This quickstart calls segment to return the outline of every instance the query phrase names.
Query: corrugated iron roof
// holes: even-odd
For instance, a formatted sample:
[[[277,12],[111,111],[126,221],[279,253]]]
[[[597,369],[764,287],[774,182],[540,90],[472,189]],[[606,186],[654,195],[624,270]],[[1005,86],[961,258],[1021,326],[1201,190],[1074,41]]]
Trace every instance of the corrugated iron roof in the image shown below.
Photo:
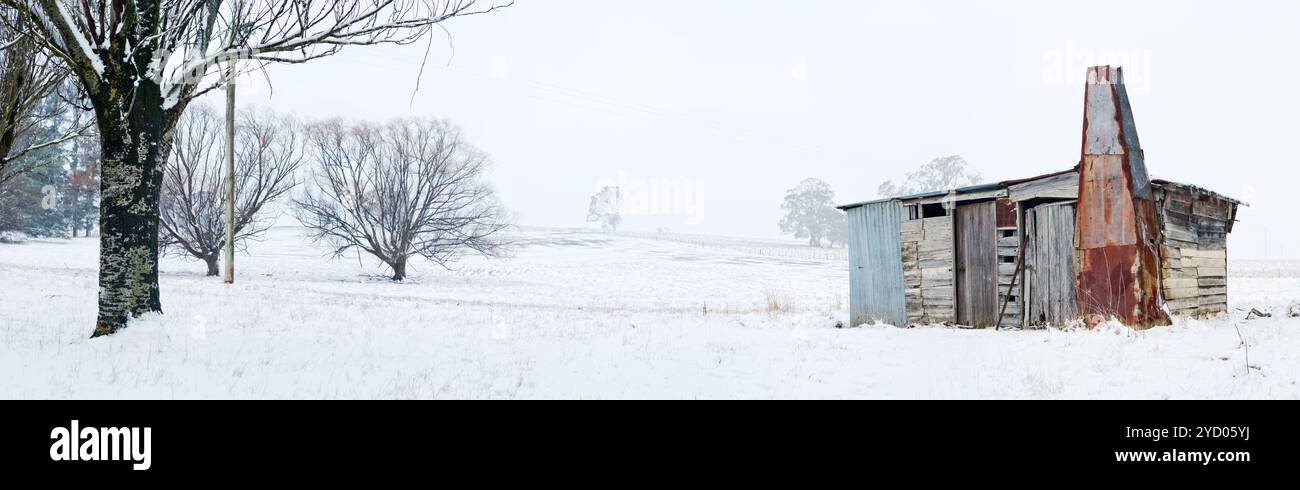
[[[1016,185],[1035,181],[1054,177],[1078,171],[1078,165],[1077,165],[1069,169],[1036,176],[1027,178],[1018,179],[1003,181],[1000,183],[1004,186],[1008,187]]]
[[[989,183],[963,187],[955,189],[943,191],[935,191],[874,200],[844,205],[837,207],[837,209],[846,210],[870,204],[892,201],[906,201],[936,197],[952,194],[960,195],[966,193],[998,189],[1004,187],[999,183]]]
[[[906,201],[936,197],[952,194],[958,195],[968,193],[992,190],[1059,176],[1065,174],[1078,171],[1078,165],[1069,169],[1026,178],[1009,180],[963,187],[947,191],[935,191],[873,200],[841,205],[837,209],[846,210],[877,203],[892,201]],[[1175,185],[1191,188],[1211,195],[1217,198],[1240,205],[1249,207],[1249,203],[1198,186],[1164,179],[1152,179],[1152,183],[1158,185]]]

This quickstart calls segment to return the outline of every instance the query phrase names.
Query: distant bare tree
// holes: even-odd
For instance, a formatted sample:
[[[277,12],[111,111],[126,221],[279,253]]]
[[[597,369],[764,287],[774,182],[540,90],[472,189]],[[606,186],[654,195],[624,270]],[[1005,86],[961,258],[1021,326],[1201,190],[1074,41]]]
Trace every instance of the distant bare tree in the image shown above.
[[[492,188],[481,180],[490,162],[486,155],[462,140],[460,131],[446,122],[430,119],[399,119],[380,126],[332,121],[310,126],[306,132],[318,166],[314,176],[315,188],[295,203],[299,219],[311,230],[314,240],[329,244],[337,257],[354,247],[373,255],[392,269],[395,282],[406,278],[409,258],[420,256],[445,267],[466,251],[494,257],[504,250],[498,233],[506,228],[504,211],[497,205]]]
[[[219,275],[219,258],[226,242],[225,213],[226,201],[224,162],[224,118],[207,106],[197,106],[184,114],[177,123],[172,154],[165,168],[161,202],[161,230],[160,242],[167,251],[196,258],[206,263],[208,276]],[[274,221],[266,219],[264,211],[267,206],[288,194],[297,184],[296,173],[304,159],[295,121],[268,112],[244,110],[236,126],[235,203],[235,221],[234,238],[236,247],[246,248],[248,241],[263,234]]]
[[[895,197],[937,191],[945,191],[957,188],[978,184],[982,177],[978,172],[970,168],[970,164],[959,155],[936,158],[914,171],[907,174],[904,182],[897,184],[891,181],[886,181],[879,186],[878,192],[881,197]]]
[[[39,44],[22,33],[31,19],[11,9],[2,9],[0,13],[0,190],[7,183],[46,162],[39,159],[23,159],[26,155],[73,140],[85,129],[84,125],[59,124],[69,117],[74,108],[69,104],[59,99],[56,92],[62,87],[67,87],[68,73],[57,61],[43,52]],[[40,131],[51,127],[55,131]]]
[[[601,191],[591,197],[587,222],[601,223],[602,230],[617,231],[622,221],[621,209],[622,205],[622,195],[620,187],[610,186],[604,186]]]

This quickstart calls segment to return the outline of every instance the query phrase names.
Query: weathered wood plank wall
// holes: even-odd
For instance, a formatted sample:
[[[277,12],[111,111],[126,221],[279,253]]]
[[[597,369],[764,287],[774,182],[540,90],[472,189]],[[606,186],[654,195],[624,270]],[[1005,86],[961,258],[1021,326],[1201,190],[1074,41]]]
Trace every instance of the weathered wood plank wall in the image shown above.
[[[999,323],[1001,327],[1017,328],[1022,326],[1021,281],[1016,278],[1020,247],[1020,236],[1018,230],[1018,208],[1015,202],[1008,197],[997,199],[997,225],[998,308],[1002,315]]]
[[[1021,183],[1013,185],[1008,188],[1008,195],[1013,201],[1020,202],[1035,199],[1077,199],[1079,192],[1079,175],[1077,171],[1072,171],[1040,179]]]
[[[1227,311],[1227,266],[1226,237],[1232,226],[1237,204],[1187,186],[1164,184],[1158,191],[1162,227],[1164,231],[1161,250],[1162,290],[1166,303],[1174,314],[1189,316],[1203,316]]]
[[[901,243],[905,288],[907,325],[921,325],[951,323],[955,321],[953,228],[951,216],[939,217],[906,221],[901,224]]]
[[[1013,227],[998,227],[998,283],[997,287],[999,313],[1006,307],[1000,322],[1001,327],[1019,328],[1022,324],[1021,280],[1016,279],[1016,262],[1019,258],[1020,236],[1017,229]]]

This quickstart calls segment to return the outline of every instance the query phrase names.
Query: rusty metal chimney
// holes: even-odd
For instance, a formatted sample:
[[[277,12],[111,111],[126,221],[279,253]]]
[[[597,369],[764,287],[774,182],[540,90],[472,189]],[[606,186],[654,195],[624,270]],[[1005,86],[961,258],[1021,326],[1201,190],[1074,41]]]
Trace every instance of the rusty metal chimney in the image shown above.
[[[1082,152],[1076,233],[1079,250],[1076,287],[1079,312],[1091,326],[1114,317],[1130,327],[1143,328],[1171,324],[1161,305],[1159,282],[1159,244],[1161,240],[1156,205],[1123,79],[1122,68],[1107,66],[1089,67],[1086,86]]]

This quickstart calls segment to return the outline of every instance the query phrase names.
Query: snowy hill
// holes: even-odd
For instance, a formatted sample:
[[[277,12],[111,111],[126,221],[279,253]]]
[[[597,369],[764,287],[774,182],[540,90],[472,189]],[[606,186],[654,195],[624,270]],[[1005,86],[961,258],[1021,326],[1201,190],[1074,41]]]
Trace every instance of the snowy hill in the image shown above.
[[[162,266],[163,315],[142,318],[126,331],[107,339],[87,340],[95,319],[97,240],[89,239],[40,241],[0,245],[0,391],[0,398],[1046,398],[1300,398],[1300,319],[1287,319],[1286,306],[1300,299],[1300,267],[1291,262],[1231,263],[1231,317],[1180,321],[1175,327],[1139,332],[1113,326],[1091,331],[975,331],[933,327],[906,330],[883,326],[835,329],[847,316],[847,263],[835,253],[801,252],[764,243],[738,244],[736,240],[669,239],[563,230],[519,231],[513,256],[503,259],[467,258],[450,271],[430,264],[413,264],[412,279],[399,285],[386,281],[377,262],[353,255],[332,261],[293,228],[278,228],[236,260],[239,279],[233,287],[203,276],[203,264],[169,257]],[[1251,307],[1273,312],[1274,318],[1244,321]]]

